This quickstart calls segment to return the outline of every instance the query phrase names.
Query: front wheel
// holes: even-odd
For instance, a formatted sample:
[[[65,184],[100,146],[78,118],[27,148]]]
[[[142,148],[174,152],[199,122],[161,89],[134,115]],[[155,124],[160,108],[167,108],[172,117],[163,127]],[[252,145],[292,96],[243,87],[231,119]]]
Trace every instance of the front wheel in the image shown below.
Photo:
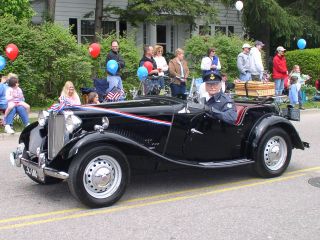
[[[128,182],[130,174],[129,165],[125,156],[120,150],[112,146],[99,146],[79,153],[77,158],[73,159],[69,169],[69,178],[68,183],[71,193],[84,204],[90,207],[105,207],[111,205],[120,199],[124,192]]]
[[[288,166],[291,158],[292,149],[292,145],[291,140],[287,133],[283,129],[279,128],[272,128],[265,133],[262,137],[259,143],[257,150],[254,154],[254,158],[255,162],[254,166],[255,170],[260,176],[269,178],[274,177],[280,176],[284,172]]]

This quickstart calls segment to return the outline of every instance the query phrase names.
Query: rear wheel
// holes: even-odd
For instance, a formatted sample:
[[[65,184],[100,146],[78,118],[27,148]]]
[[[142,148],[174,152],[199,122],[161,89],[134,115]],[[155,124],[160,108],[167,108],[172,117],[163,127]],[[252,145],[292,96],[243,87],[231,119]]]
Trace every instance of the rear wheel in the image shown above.
[[[262,137],[259,143],[257,150],[254,155],[255,163],[254,167],[256,172],[261,176],[270,178],[279,176],[285,171],[289,164],[291,158],[292,148],[292,144],[289,136],[283,129],[279,128],[272,128],[265,133]]]
[[[99,146],[79,153],[77,158],[74,159],[71,164],[69,170],[69,178],[68,183],[71,193],[84,204],[90,207],[105,207],[111,205],[120,199],[124,192],[128,182],[130,174],[129,165],[125,156],[120,150],[112,146]]]

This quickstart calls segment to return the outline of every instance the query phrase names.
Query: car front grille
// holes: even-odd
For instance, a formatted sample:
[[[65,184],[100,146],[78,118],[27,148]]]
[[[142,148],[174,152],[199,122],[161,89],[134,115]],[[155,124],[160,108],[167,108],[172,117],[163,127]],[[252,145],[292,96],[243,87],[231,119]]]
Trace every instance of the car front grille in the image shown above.
[[[65,118],[63,114],[56,114],[52,112],[51,112],[49,116],[48,123],[48,159],[52,160],[58,153],[61,150],[65,143]]]

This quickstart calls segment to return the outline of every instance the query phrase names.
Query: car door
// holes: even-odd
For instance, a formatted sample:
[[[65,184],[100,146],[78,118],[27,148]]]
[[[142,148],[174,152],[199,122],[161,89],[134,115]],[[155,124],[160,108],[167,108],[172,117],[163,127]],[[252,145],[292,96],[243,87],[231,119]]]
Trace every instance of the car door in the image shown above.
[[[192,161],[197,161],[202,162],[202,161],[225,160],[238,158],[240,154],[241,142],[240,135],[241,129],[240,127],[228,124],[220,120],[212,118],[205,113],[201,113],[196,115],[190,120],[189,125],[187,129],[185,140],[183,146],[183,153],[186,159]]]

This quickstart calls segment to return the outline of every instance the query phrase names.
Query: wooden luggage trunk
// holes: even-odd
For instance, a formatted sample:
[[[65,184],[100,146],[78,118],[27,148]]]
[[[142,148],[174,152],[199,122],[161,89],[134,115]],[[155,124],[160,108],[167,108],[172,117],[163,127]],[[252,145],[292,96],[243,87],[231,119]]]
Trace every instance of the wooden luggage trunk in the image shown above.
[[[235,83],[235,94],[240,96],[259,97],[270,96],[274,96],[275,94],[275,84],[272,82],[251,81],[250,81],[246,82]]]

